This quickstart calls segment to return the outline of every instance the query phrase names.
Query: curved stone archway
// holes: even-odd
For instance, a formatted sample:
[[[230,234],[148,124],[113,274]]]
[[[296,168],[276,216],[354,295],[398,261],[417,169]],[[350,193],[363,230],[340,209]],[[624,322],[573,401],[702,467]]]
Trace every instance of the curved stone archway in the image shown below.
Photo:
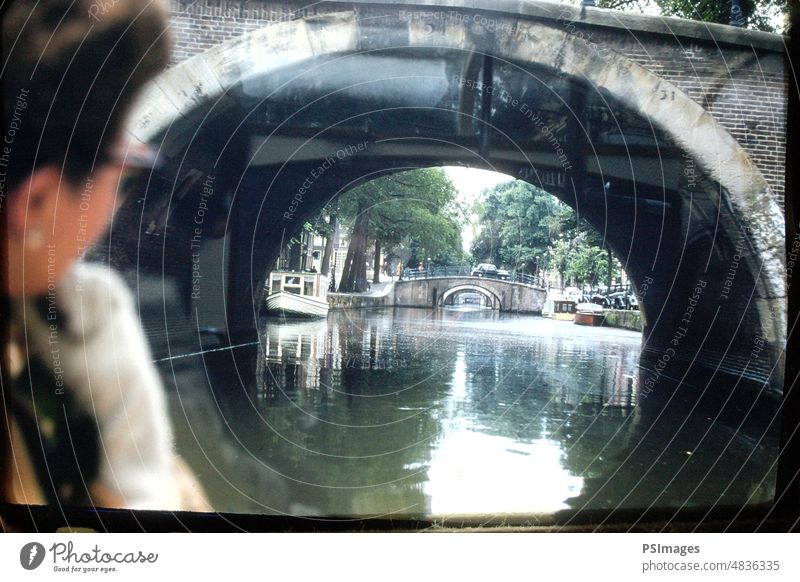
[[[449,289],[441,294],[438,303],[439,307],[445,305],[450,297],[465,292],[473,292],[478,293],[485,297],[492,309],[500,309],[502,305],[502,299],[496,293],[477,284],[469,284],[465,285],[459,285]]]
[[[759,253],[758,268],[763,275],[758,279],[768,297],[785,298],[782,256],[784,241],[784,228],[781,211],[765,179],[736,140],[706,111],[676,86],[614,51],[601,51],[567,30],[547,22],[521,20],[512,16],[497,16],[494,29],[516,32],[483,46],[471,35],[467,24],[431,30],[423,20],[411,19],[405,23],[405,35],[383,38],[380,49],[396,46],[404,48],[453,49],[490,55],[503,60],[533,63],[584,79],[598,90],[604,91],[662,129],[691,156],[701,168],[727,192],[736,211],[753,225],[752,240]],[[205,122],[234,105],[228,94],[230,89],[319,57],[373,50],[356,11],[330,16],[278,23],[223,43],[166,71],[150,87],[133,117],[130,133],[143,142],[157,141],[177,123],[192,120]],[[171,138],[165,143],[169,154],[183,140]],[[662,90],[673,96],[668,102],[657,97]]]
[[[190,172],[228,173],[215,187],[231,191],[231,211],[224,217],[227,235],[213,255],[203,254],[202,265],[213,264],[215,272],[203,280],[202,305],[188,309],[206,319],[197,324],[222,328],[231,333],[255,328],[256,307],[266,270],[274,259],[274,248],[333,197],[371,175],[451,162],[502,169],[547,189],[578,209],[602,234],[622,225],[628,230],[607,242],[629,268],[629,275],[642,296],[645,327],[643,356],[658,361],[680,325],[698,280],[713,286],[714,305],[705,305],[685,346],[711,353],[702,363],[712,376],[720,370],[752,370],[745,344],[754,335],[770,344],[770,355],[759,359],[755,380],[781,384],[776,375],[785,333],[782,213],[768,183],[740,144],[713,116],[674,84],[612,49],[602,51],[549,17],[530,18],[494,10],[492,31],[468,21],[439,24],[421,19],[402,19],[397,7],[384,6],[368,19],[358,9],[274,24],[223,43],[166,71],[148,90],[129,130],[136,138],[159,145],[167,162],[170,183],[162,188],[168,210],[173,200],[187,200],[184,185]],[[619,163],[591,149],[594,165],[583,170],[603,188],[583,192],[574,178],[549,180],[542,175],[559,169],[552,152],[528,151],[508,135],[513,122],[500,123],[501,106],[488,115],[474,95],[468,109],[431,106],[439,80],[451,72],[437,57],[450,53],[464,56],[464,69],[455,72],[473,79],[492,58],[507,77],[533,75],[533,69],[550,75],[539,84],[563,77],[584,85],[600,103],[612,103],[650,127],[657,150]],[[326,122],[312,119],[293,137],[291,120],[298,119],[316,103],[341,93],[342,98],[326,111],[336,123],[350,122],[348,139],[370,141],[369,152],[351,156],[315,183],[296,211],[286,212],[318,164],[347,144],[324,133]],[[419,108],[441,115],[454,114],[481,128],[491,128],[496,143],[503,140],[511,157],[497,162],[483,138],[468,147],[456,142],[457,154],[444,150],[464,129],[460,121],[450,137],[440,119],[396,131],[397,115]],[[695,169],[702,186],[691,192],[676,177],[679,166],[664,166],[656,132],[663,135]],[[426,66],[429,82],[371,90],[369,73],[356,70],[364,62],[376,61],[375,70],[387,78]],[[166,211],[152,219],[143,211],[139,223],[161,236],[156,261],[170,254],[166,224],[174,216]],[[263,122],[264,103],[279,108],[298,100],[278,125]],[[654,274],[656,261],[641,249],[676,245],[672,257]],[[584,120],[565,97],[553,90],[561,108],[576,119],[574,136],[586,131]],[[352,102],[387,113],[379,126]],[[463,10],[492,10],[487,2],[464,2]],[[637,188],[644,183],[656,193],[641,202]],[[715,324],[728,326],[709,340],[702,333]],[[734,297],[724,285],[737,280],[740,287]],[[648,222],[643,220],[642,209],[656,208]],[[677,378],[696,363],[689,357]],[[260,123],[269,128],[258,132],[247,127]],[[407,150],[397,145],[414,138]],[[340,68],[343,86],[335,86]]]

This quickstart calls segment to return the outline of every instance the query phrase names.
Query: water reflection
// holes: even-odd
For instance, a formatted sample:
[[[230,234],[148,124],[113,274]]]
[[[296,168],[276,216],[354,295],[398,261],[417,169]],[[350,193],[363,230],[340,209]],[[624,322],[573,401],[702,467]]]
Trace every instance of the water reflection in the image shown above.
[[[322,321],[265,321],[256,373],[256,397],[264,423],[279,437],[267,455],[275,463],[292,466],[288,476],[297,482],[297,500],[305,509],[324,514],[527,512],[552,511],[567,507],[567,499],[580,493],[583,479],[567,457],[571,449],[590,449],[591,422],[578,428],[576,420],[607,417],[602,424],[621,424],[634,407],[639,335],[617,330],[589,330],[537,317],[518,317],[475,309],[444,309],[432,313],[416,310],[373,312],[335,312]]]
[[[258,345],[209,355],[203,363],[192,368],[209,372],[214,405],[203,405],[199,395],[180,395],[182,422],[193,430],[177,434],[186,457],[209,459],[204,481],[218,510],[336,516],[479,514],[552,512],[561,509],[740,504],[769,500],[773,490],[776,435],[757,426],[754,432],[739,424],[728,424],[700,409],[675,407],[655,408],[639,398],[637,365],[642,336],[629,331],[575,326],[570,323],[464,307],[431,311],[408,309],[332,312],[325,321],[264,320]]]

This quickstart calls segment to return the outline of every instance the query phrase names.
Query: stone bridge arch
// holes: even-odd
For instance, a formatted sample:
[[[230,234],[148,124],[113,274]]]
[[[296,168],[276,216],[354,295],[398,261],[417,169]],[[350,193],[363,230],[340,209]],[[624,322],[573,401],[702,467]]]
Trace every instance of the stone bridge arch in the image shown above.
[[[277,241],[315,213],[333,195],[359,178],[344,171],[325,188],[306,196],[289,224],[282,220],[311,168],[347,144],[331,140],[316,147],[320,133],[306,135],[299,141],[273,139],[281,124],[257,148],[237,133],[262,112],[261,107],[305,72],[340,66],[353,54],[365,57],[399,51],[421,56],[450,51],[466,55],[463,75],[473,81],[485,76],[489,61],[511,70],[523,63],[560,77],[580,80],[598,99],[612,101],[649,124],[679,149],[698,174],[698,193],[687,188],[673,170],[658,172],[658,162],[632,158],[627,169],[595,152],[566,154],[584,167],[564,181],[546,177],[561,165],[550,153],[509,146],[509,159],[495,161],[483,135],[468,153],[447,158],[482,167],[507,168],[579,208],[601,233],[609,229],[609,209],[616,194],[596,187],[633,174],[624,186],[633,185],[633,210],[618,221],[630,224],[629,231],[608,243],[629,266],[629,273],[641,293],[646,322],[644,356],[657,359],[671,339],[698,278],[707,277],[719,309],[706,307],[700,330],[718,322],[719,310],[730,304],[732,323],[716,341],[713,357],[703,364],[713,371],[730,353],[742,323],[748,334],[765,338],[771,348],[757,377],[767,379],[778,361],[785,332],[782,213],[764,176],[735,138],[704,108],[673,83],[615,51],[603,51],[558,22],[558,14],[522,15],[520,6],[467,1],[443,3],[442,8],[492,14],[492,26],[471,21],[437,22],[436,17],[402,18],[401,7],[358,3],[358,8],[273,24],[227,41],[168,70],[150,86],[129,130],[138,139],[159,145],[167,161],[167,177],[158,193],[170,206],[180,196],[189,172],[214,173],[219,188],[230,192],[232,210],[225,217],[226,238],[205,255],[217,271],[206,279],[199,312],[205,323],[234,332],[254,328],[261,284]],[[663,202],[651,197],[646,202],[676,209],[670,220],[688,224],[680,252],[656,273],[636,245],[661,246],[662,240],[652,241],[659,224],[646,222],[645,232],[637,232],[639,183],[657,189],[661,181],[665,192]],[[402,137],[374,138],[380,131],[364,122],[363,139],[375,145],[365,157],[344,156],[368,170],[394,156],[410,167],[441,163],[440,145],[418,141],[413,156],[403,149],[381,154],[381,147]],[[465,97],[469,107],[462,113],[503,140],[504,128],[480,105],[487,92]],[[725,274],[733,268],[729,254],[712,246],[718,236],[737,252],[736,269],[743,286],[732,301],[723,301]],[[699,192],[710,210],[718,207],[722,219],[691,230]],[[397,110],[424,106],[427,87],[420,83],[417,94],[398,94]],[[144,211],[139,221],[158,233],[170,215],[164,212],[152,218]],[[684,266],[704,252],[713,268],[707,276],[700,263]],[[279,170],[252,178],[251,166],[261,163]],[[748,352],[743,349],[729,366],[741,371]],[[580,140],[586,121],[577,116],[572,135]],[[699,330],[685,346],[707,346]],[[595,190],[580,184],[588,175],[594,180]],[[167,247],[166,236],[155,243],[162,252]],[[564,110],[572,110],[574,103],[562,98]],[[587,210],[589,197],[602,201]],[[660,226],[670,225],[664,209]],[[364,84],[364,99],[370,99],[368,84]],[[292,116],[303,116],[300,106]]]
[[[440,293],[438,300],[438,306],[441,307],[445,305],[450,297],[463,292],[470,291],[478,293],[487,299],[492,309],[500,309],[503,304],[503,300],[493,291],[482,286],[478,283],[472,284],[461,284],[450,288],[445,291]]]
[[[545,302],[546,290],[540,287],[498,279],[462,276],[436,276],[434,277],[423,277],[395,282],[393,288],[393,305],[400,307],[409,307],[434,308],[443,306],[447,299],[453,295],[465,291],[472,291],[480,293],[490,301],[495,309],[505,312],[541,314]]]
[[[746,216],[754,228],[753,241],[759,252],[763,276],[760,280],[769,296],[784,297],[781,253],[784,245],[782,212],[761,173],[741,146],[709,113],[676,86],[620,54],[609,51],[602,52],[564,27],[558,28],[546,22],[516,20],[510,15],[497,16],[497,28],[517,31],[513,38],[500,38],[490,47],[480,47],[465,29],[429,30],[424,21],[411,19],[407,24],[407,37],[388,39],[384,46],[447,48],[492,55],[504,60],[534,63],[574,76],[582,77],[598,89],[602,89],[662,129],[694,159],[703,171],[728,193],[730,202],[741,216]],[[228,91],[248,82],[319,57],[366,50],[357,11],[329,16],[279,23],[225,42],[166,71],[152,84],[133,117],[130,133],[143,142],[161,142],[168,154],[185,147],[192,135],[176,136],[172,131],[219,115],[232,104]],[[469,2],[471,9],[490,8],[489,2]],[[667,101],[656,98],[663,90],[674,97]]]

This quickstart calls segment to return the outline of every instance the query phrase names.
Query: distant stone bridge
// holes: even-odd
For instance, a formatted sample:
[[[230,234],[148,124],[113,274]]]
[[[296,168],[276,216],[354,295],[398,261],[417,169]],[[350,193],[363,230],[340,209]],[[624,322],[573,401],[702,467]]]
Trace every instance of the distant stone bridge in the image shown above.
[[[541,313],[545,300],[546,290],[538,287],[497,279],[473,277],[435,277],[396,282],[394,286],[394,305],[400,307],[441,307],[457,294],[465,292],[474,292],[483,295],[491,307],[502,312]]]

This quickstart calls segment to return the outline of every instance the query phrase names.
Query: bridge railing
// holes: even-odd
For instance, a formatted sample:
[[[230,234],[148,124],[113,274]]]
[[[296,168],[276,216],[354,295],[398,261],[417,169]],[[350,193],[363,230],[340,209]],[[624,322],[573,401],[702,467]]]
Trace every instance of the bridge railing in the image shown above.
[[[517,272],[512,272],[510,280],[513,282],[534,286],[544,286],[542,279],[529,274]]]
[[[430,268],[422,270],[406,268],[403,272],[403,280],[409,280],[442,277],[448,277],[469,276],[471,271],[470,266],[434,266]]]
[[[402,272],[402,280],[412,280],[447,277],[472,277],[472,268],[469,266],[434,266],[423,270],[407,268]],[[496,274],[484,273],[480,277],[476,276],[474,278],[482,278],[504,280],[515,283],[539,287],[546,287],[545,281],[540,277],[520,272],[512,272],[507,274]]]

